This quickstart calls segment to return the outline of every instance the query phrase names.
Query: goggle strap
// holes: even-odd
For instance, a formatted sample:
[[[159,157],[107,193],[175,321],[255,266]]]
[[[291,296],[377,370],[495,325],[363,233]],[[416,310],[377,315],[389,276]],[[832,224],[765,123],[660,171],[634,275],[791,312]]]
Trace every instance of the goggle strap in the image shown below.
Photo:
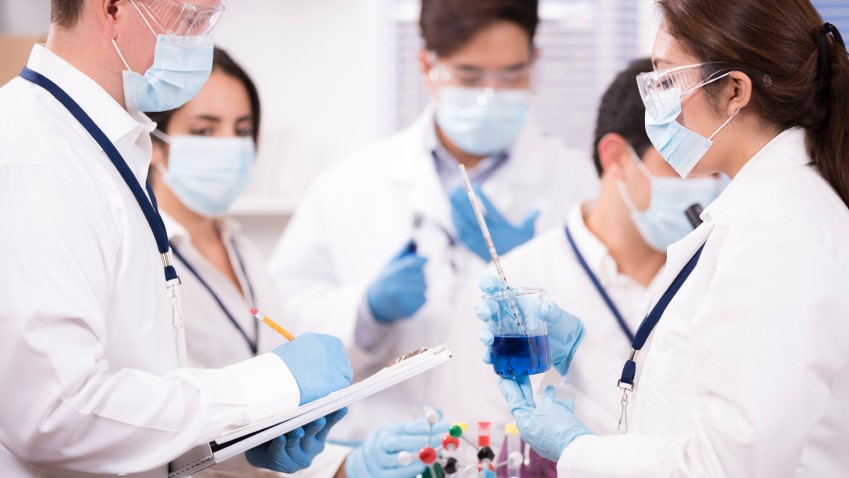
[[[135,0],[130,0],[130,2],[134,7],[150,30],[154,36],[154,37],[158,37],[158,35],[146,17],[142,12],[138,6]]]

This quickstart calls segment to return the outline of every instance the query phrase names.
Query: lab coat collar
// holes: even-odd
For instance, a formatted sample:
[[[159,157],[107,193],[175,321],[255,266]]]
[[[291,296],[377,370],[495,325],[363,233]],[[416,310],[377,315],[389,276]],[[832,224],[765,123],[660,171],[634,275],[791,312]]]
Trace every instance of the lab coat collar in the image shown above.
[[[618,272],[618,265],[606,246],[587,228],[584,213],[594,206],[589,202],[573,206],[567,217],[567,225],[578,249],[589,267],[604,287],[612,283]]]
[[[800,128],[791,128],[778,135],[747,162],[719,197],[704,210],[701,215],[702,220],[706,222],[715,222],[731,216],[737,209],[736,205],[745,200],[748,195],[752,194],[752,183],[760,178],[781,172],[791,168],[806,165],[812,162],[807,150],[806,141],[806,132]]]
[[[96,82],[60,57],[42,45],[35,45],[27,64],[28,68],[39,73],[54,82],[78,103],[117,148],[141,185],[145,183],[150,162],[150,155],[131,154],[140,139],[146,150],[150,150],[149,134],[154,130],[156,125],[141,112],[130,113],[118,103]]]
[[[179,246],[191,243],[191,236],[182,224],[160,208],[160,213],[168,233],[169,242],[173,242],[175,245]],[[226,216],[215,219],[216,225],[221,235],[223,241],[227,244],[231,242],[233,237],[240,233],[241,228],[238,222]]]

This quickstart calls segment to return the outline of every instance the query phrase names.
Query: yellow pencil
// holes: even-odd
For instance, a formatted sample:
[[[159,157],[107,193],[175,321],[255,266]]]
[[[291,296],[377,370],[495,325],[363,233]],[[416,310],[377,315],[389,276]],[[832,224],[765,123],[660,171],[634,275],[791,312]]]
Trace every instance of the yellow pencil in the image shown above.
[[[264,323],[276,331],[288,340],[291,341],[295,340],[295,336],[263,314],[259,312],[257,308],[252,308],[251,312],[257,320]]]

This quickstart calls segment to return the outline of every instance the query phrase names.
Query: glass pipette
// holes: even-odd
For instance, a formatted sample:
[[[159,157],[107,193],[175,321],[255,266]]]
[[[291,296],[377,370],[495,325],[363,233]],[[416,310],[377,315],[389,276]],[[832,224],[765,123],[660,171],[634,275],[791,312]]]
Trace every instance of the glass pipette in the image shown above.
[[[458,166],[463,184],[468,196],[480,228],[483,235],[493,263],[496,269],[499,278],[502,282],[506,290],[511,290],[489,230],[484,218],[483,213],[479,205],[478,200],[467,171],[464,165],[461,164]],[[509,306],[519,328],[524,333],[526,333],[516,304],[514,300],[508,299]]]

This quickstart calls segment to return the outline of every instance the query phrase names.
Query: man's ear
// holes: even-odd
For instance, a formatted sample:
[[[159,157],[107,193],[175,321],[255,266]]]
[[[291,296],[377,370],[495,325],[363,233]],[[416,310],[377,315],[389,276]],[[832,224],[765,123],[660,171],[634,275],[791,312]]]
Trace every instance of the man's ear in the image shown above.
[[[435,66],[436,56],[426,49],[419,50],[418,61],[421,74],[424,75],[425,83],[428,90],[431,94],[436,94],[437,86],[431,74],[432,70]]]
[[[609,175],[616,179],[626,179],[627,175],[624,165],[624,161],[628,159],[629,154],[627,141],[620,135],[616,133],[607,133],[600,139],[597,150],[604,175]]]
[[[117,23],[120,17],[120,6],[123,6],[129,3],[124,0],[97,0],[98,6],[98,14],[97,19],[110,39],[117,39],[118,33]]]

